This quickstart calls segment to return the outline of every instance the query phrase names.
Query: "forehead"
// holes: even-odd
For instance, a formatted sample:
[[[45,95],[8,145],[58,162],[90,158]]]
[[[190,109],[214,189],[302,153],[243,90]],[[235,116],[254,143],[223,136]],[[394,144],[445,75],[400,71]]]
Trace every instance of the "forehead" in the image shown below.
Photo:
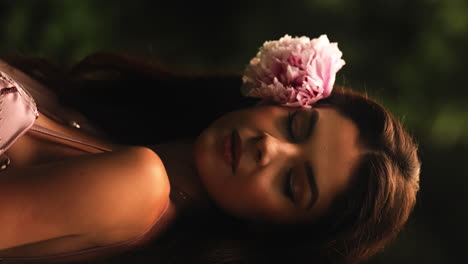
[[[307,151],[306,155],[309,155],[309,159],[312,164],[316,182],[320,195],[313,210],[314,215],[323,213],[331,204],[334,198],[344,191],[348,187],[351,180],[352,173],[358,161],[361,151],[358,143],[359,131],[355,123],[348,118],[343,116],[335,109],[322,107],[324,108],[316,108],[320,116],[313,135],[307,143]]]

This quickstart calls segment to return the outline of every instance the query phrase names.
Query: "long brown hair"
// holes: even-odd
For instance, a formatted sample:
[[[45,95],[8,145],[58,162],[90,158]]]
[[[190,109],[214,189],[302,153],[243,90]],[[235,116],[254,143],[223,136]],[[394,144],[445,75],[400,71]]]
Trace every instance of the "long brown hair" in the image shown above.
[[[355,122],[359,129],[359,141],[365,150],[355,171],[348,189],[336,199],[326,214],[315,223],[289,230],[266,232],[255,232],[248,228],[247,223],[216,210],[200,215],[181,217],[170,231],[140,251],[126,253],[109,261],[109,263],[120,263],[130,260],[135,264],[139,260],[151,263],[225,263],[359,263],[381,251],[397,234],[404,226],[415,204],[419,185],[420,162],[417,152],[417,145],[398,119],[377,102],[364,95],[345,88],[336,87],[331,96],[318,102],[316,107],[332,107]],[[205,76],[182,75],[166,70],[158,64],[152,63],[130,56],[111,53],[99,53],[86,58],[70,71],[62,71],[40,60],[10,59],[10,63],[37,77],[58,92],[66,103],[75,107],[106,129],[113,139],[121,143],[153,143],[179,137],[194,137],[212,120],[223,113],[252,104],[252,100],[241,96],[239,92],[241,77],[236,74]],[[191,112],[182,130],[176,123],[168,125],[168,130],[134,129],[150,118],[181,119],[180,112],[167,113],[167,107]],[[151,92],[138,90],[147,85],[158,88],[157,96],[161,98],[157,102],[141,101],[141,95],[132,98],[132,93]],[[107,123],[109,113],[108,108],[118,109],[119,123]],[[174,102],[163,100],[174,93],[174,89],[185,95]],[[104,101],[110,90],[115,94],[124,93],[123,98],[115,97],[110,101]],[[94,102],[84,91],[93,91],[93,98],[99,97],[102,90],[102,98]],[[203,104],[209,105],[209,112],[201,110]],[[159,111],[173,116],[159,116]],[[152,105],[150,110],[141,105]],[[217,96],[215,101],[211,96],[214,92]],[[144,116],[135,122],[135,116]],[[138,131],[138,137],[131,132]]]
[[[359,140],[365,149],[365,153],[361,158],[359,164],[354,173],[353,182],[350,186],[349,190],[336,200],[333,208],[318,226],[328,234],[322,245],[328,259],[336,259],[340,263],[355,263],[366,259],[380,251],[392,240],[403,227],[414,207],[419,186],[420,162],[417,152],[417,144],[404,128],[401,122],[396,118],[380,104],[364,95],[344,88],[337,87],[329,98],[321,101],[318,105],[327,105],[333,107],[356,123],[360,132]]]

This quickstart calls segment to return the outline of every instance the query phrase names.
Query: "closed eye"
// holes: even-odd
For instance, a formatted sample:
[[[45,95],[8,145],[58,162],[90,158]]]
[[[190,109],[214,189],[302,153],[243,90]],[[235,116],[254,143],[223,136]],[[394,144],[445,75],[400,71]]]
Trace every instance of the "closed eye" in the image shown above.
[[[296,116],[298,112],[297,110],[288,113],[287,123],[287,127],[289,138],[292,140],[290,141],[296,142],[297,140],[297,139],[294,134],[293,127],[294,121]]]

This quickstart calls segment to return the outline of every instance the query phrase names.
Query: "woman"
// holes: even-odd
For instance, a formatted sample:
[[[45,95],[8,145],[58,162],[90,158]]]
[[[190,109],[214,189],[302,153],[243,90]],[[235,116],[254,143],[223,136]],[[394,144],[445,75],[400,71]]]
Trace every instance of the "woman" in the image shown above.
[[[117,256],[111,263],[127,258],[135,262],[143,259],[171,263],[285,263],[356,263],[364,260],[381,250],[401,229],[413,208],[418,187],[419,165],[416,146],[399,122],[377,103],[366,97],[345,89],[332,89],[335,74],[344,63],[336,56],[321,90],[310,97],[256,90],[251,87],[277,88],[285,83],[285,78],[271,86],[251,82],[261,79],[254,60],[244,76],[244,93],[266,99],[259,102],[242,99],[243,105],[237,104],[235,88],[240,86],[240,78],[214,78],[178,77],[132,58],[99,53],[77,65],[69,75],[42,65],[39,79],[45,79],[67,104],[78,109],[100,126],[105,133],[93,126],[81,115],[63,107],[49,97],[40,102],[41,94],[48,92],[43,86],[7,64],[2,64],[1,70],[31,93],[39,106],[39,116],[34,124],[47,129],[44,133],[34,127],[18,139],[5,153],[11,162],[0,174],[2,229],[0,257],[7,263],[33,261],[45,263],[92,260],[123,253],[144,245],[146,250]],[[33,60],[10,59],[11,63],[34,76]],[[144,96],[150,93],[142,88],[149,84],[153,87],[165,87],[156,97]],[[227,88],[214,100],[209,96],[221,86]],[[262,62],[269,49],[267,43],[257,57]],[[289,57],[286,63],[298,66],[301,58]],[[173,90],[184,89],[183,96],[173,100]],[[58,138],[48,130],[57,132],[66,137]],[[199,104],[207,104],[204,111]]]

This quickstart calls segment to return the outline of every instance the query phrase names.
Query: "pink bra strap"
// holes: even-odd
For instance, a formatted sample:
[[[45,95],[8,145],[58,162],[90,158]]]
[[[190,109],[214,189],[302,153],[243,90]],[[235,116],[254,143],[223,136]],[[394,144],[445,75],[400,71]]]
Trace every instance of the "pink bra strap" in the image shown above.
[[[52,136],[65,140],[96,148],[97,149],[104,151],[112,151],[111,149],[93,144],[87,143],[83,141],[79,140],[57,132],[51,130],[35,124],[31,127],[31,130],[35,131]]]

